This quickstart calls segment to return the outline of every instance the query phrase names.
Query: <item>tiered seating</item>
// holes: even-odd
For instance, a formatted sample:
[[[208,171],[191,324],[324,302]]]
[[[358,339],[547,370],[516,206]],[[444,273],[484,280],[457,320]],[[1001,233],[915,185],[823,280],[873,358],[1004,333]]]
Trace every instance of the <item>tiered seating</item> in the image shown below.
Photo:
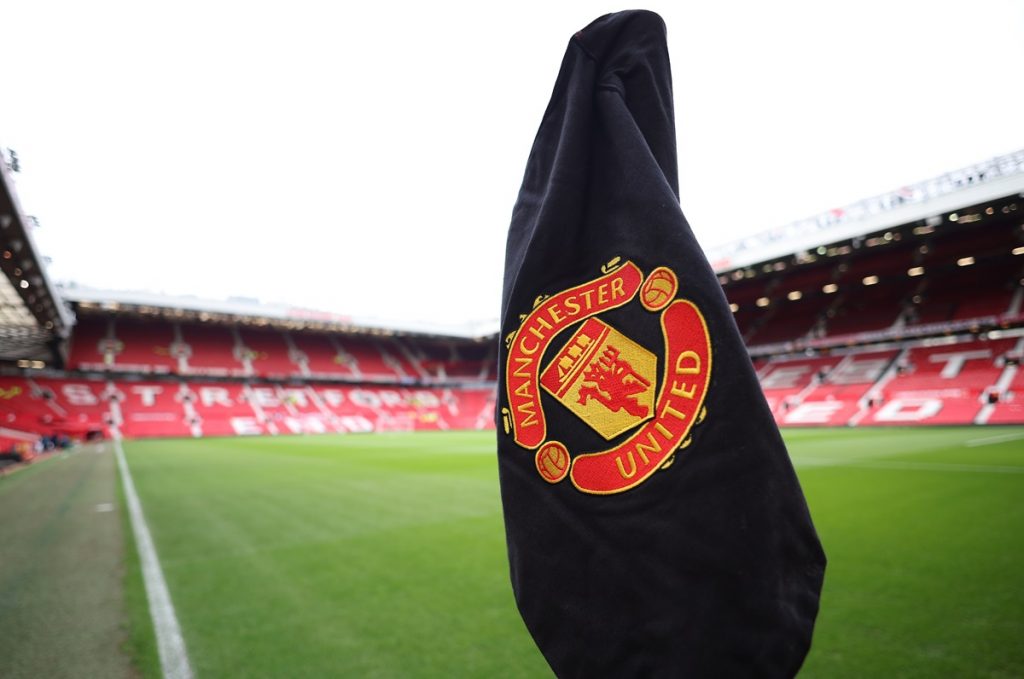
[[[250,404],[272,433],[324,433],[330,431],[336,431],[330,414],[321,410],[317,403],[317,397],[309,388],[297,386],[254,385],[246,389]]]
[[[269,433],[248,402],[243,384],[229,382],[215,383],[191,382],[186,384],[187,392],[183,398],[194,410],[201,431],[204,436],[248,435]]]
[[[60,412],[60,423],[76,433],[85,433],[89,431],[105,431],[111,423],[110,403],[115,392],[108,382],[89,380],[59,380],[49,379],[44,381],[33,380],[31,384],[39,391],[50,398],[54,408]]]
[[[235,339],[230,328],[225,326],[206,324],[183,324],[181,328],[183,342],[189,347],[190,352],[187,359],[188,373],[195,374],[221,376],[233,376],[243,374],[243,366],[235,354]]]
[[[315,390],[325,406],[336,416],[335,424],[341,431],[367,431],[452,429],[457,428],[487,428],[493,425],[493,400],[486,417],[481,417],[489,399],[493,398],[494,390],[449,390],[343,386],[339,387],[316,387]]]
[[[341,377],[351,378],[356,374],[354,370],[354,359],[350,356],[340,353],[328,335],[303,333],[294,333],[292,337],[297,349],[306,356],[307,365],[310,375],[322,377],[336,378]]]
[[[108,326],[111,322],[106,318],[101,318],[93,316],[83,316],[78,319],[71,341],[68,362],[71,367],[89,370],[104,369],[106,365],[106,358],[103,350],[108,343],[104,342],[108,335]]]
[[[432,378],[441,380],[450,379],[479,379],[486,374],[490,366],[486,363],[494,358],[490,351],[490,347],[486,345],[466,345],[460,349],[451,344],[425,343],[420,343],[419,347],[423,357],[420,362],[422,369]]]
[[[762,388],[771,409],[778,419],[782,418],[786,412],[800,402],[799,395],[823,377],[843,359],[837,355],[827,357],[805,358],[767,362],[758,369]]]
[[[832,297],[822,293],[822,286],[830,281],[832,276],[832,267],[819,265],[811,267],[799,267],[793,270],[782,278],[772,299],[771,311],[765,314],[764,320],[747,334],[747,342],[753,346],[792,341],[802,338],[812,330],[827,306],[832,301]],[[799,293],[800,297],[795,300],[788,299],[791,293]]]
[[[241,338],[252,366],[253,374],[265,377],[284,377],[298,374],[299,368],[289,357],[289,350],[284,338],[280,333],[274,330],[265,330],[246,327],[240,330]]]
[[[389,354],[397,363],[401,370],[407,378],[418,379],[430,379],[430,373],[424,369],[422,362],[424,356],[419,350],[420,343],[400,338],[393,338],[385,344]]]
[[[730,284],[724,289],[728,300],[738,308],[733,314],[742,336],[747,339],[752,330],[765,315],[765,308],[756,306],[756,301],[765,294],[765,280],[750,280]]]
[[[882,424],[971,424],[983,406],[983,397],[987,389],[996,383],[1002,371],[1001,359],[1014,345],[1017,340],[998,340],[985,342],[977,341],[934,347],[920,347],[910,350],[900,363],[900,373],[880,389],[881,402],[873,408],[865,423]]]
[[[458,391],[448,390],[442,394],[442,401],[448,404],[445,418],[449,427],[453,429],[487,429],[494,426],[494,422],[496,393],[494,389],[467,389]]]
[[[835,337],[882,330],[892,327],[901,311],[900,301],[908,294],[913,284],[910,280],[891,282],[885,286],[862,286],[858,289],[852,289],[841,301],[839,308],[826,321],[826,334],[831,337]]]
[[[927,286],[910,320],[918,325],[998,315],[1006,311],[1020,275],[1022,262],[1008,254],[1018,244],[1017,225],[1010,221],[997,224],[973,227],[966,231],[955,231],[936,238],[930,245],[921,263],[926,269]],[[975,259],[974,265],[957,266],[958,259],[969,255]]]
[[[382,379],[393,381],[401,379],[402,375],[386,363],[379,343],[367,338],[355,337],[345,337],[339,339],[339,343],[344,351],[355,358],[360,376],[371,379]]]
[[[20,378],[0,377],[0,427],[26,432],[41,433],[51,433],[65,417],[63,413],[52,405],[52,400],[44,397],[43,393],[34,389],[27,380]]]
[[[192,432],[182,403],[180,383],[175,382],[126,382],[118,384],[119,404],[122,420],[120,426],[123,435],[130,438],[147,437],[190,436]]]
[[[774,301],[777,307],[772,314],[766,316],[762,324],[748,333],[747,340],[750,346],[764,345],[797,340],[807,335],[815,325],[824,308],[821,296],[810,297],[810,298],[793,301],[784,298]]]
[[[792,426],[821,425],[841,426],[849,423],[857,415],[861,414],[862,399],[875,382],[881,377],[896,355],[897,351],[874,351],[847,355],[834,366],[822,382],[803,397],[799,403],[788,410],[779,419],[780,424]]]
[[[920,304],[916,305],[910,319],[911,323],[919,325],[999,315],[1007,311],[1018,279],[1014,274],[1014,261],[1003,260],[995,264],[960,267],[948,267],[930,276]]]
[[[895,323],[902,309],[902,301],[919,282],[916,278],[908,276],[907,270],[913,266],[913,250],[906,246],[879,251],[869,249],[842,267],[836,282],[839,288],[838,294],[842,296],[837,307],[827,316],[826,331],[828,336],[841,336],[887,329]],[[866,284],[864,279],[873,280],[868,277],[877,277],[878,283]]]
[[[1024,424],[1024,370],[1019,366],[1013,366],[1014,374],[1006,387],[1006,391],[1000,395],[1000,399],[994,406],[986,421],[987,424]]]
[[[128,371],[170,373],[178,370],[178,359],[171,355],[171,345],[174,341],[173,330],[170,324],[162,321],[142,321],[126,318],[117,318],[114,328],[114,340],[119,343],[120,350],[114,353],[114,369]]]

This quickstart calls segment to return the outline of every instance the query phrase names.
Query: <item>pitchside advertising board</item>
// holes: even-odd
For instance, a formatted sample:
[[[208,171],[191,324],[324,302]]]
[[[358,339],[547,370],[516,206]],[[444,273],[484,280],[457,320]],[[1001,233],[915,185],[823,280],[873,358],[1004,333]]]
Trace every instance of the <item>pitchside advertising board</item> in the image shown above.
[[[694,302],[678,296],[679,280],[673,269],[657,266],[647,276],[635,263],[614,258],[601,269],[603,275],[553,295],[537,297],[534,309],[524,316],[519,329],[505,338],[507,354],[505,387],[508,406],[502,408],[502,428],[522,449],[535,452],[536,471],[548,483],[559,483],[568,478],[577,490],[594,495],[625,492],[673,463],[675,451],[690,444],[692,428],[705,418],[704,400],[712,368],[711,339],[702,313]],[[608,441],[630,431],[626,440],[599,450],[569,450],[571,436],[550,426],[540,394],[545,391],[567,412]],[[659,326],[662,345],[646,347],[615,327],[608,313],[631,304],[641,306],[649,315],[648,322]]]

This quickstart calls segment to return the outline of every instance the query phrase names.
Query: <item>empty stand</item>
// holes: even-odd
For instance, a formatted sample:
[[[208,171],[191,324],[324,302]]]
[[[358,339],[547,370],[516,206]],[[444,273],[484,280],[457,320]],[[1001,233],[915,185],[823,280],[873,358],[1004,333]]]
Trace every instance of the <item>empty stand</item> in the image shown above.
[[[242,360],[250,363],[253,374],[265,377],[283,377],[299,374],[299,365],[291,360],[289,348],[282,333],[275,330],[244,327],[239,330],[243,347],[244,345]]]
[[[113,354],[114,358],[112,368],[125,371],[168,373],[177,371],[179,364],[178,358],[172,355],[171,347],[175,340],[172,325],[163,321],[143,321],[120,317],[115,320],[113,339],[117,346]]]
[[[244,369],[236,351],[236,340],[231,328],[227,326],[208,324],[181,324],[181,339],[187,347],[187,370],[189,374],[219,376],[235,376],[242,375]]]
[[[404,379],[413,379],[414,376],[406,375],[402,372],[393,356],[383,348],[379,342],[372,339],[352,336],[339,338],[338,343],[341,349],[348,355],[353,356],[354,364],[359,376],[368,379],[394,381]]]
[[[324,334],[300,333],[293,333],[292,338],[295,347],[305,360],[308,374],[314,376],[332,378],[350,378],[358,376],[354,358],[341,350],[339,346],[332,336]]]
[[[776,409],[777,419],[781,424],[792,426],[820,425],[845,426],[866,411],[865,397],[873,385],[883,376],[897,354],[895,350],[852,353],[845,356],[831,368],[819,384],[800,394],[799,401],[781,413]]]
[[[871,424],[969,424],[974,422],[982,407],[987,391],[995,385],[1003,371],[1004,356],[1015,346],[1016,340],[999,340],[986,342],[976,341],[910,349],[899,362],[895,376],[878,390],[879,399],[864,423]]]
[[[843,358],[838,356],[766,361],[762,361],[760,366],[755,363],[763,390],[770,407],[778,420],[791,408],[803,401],[802,396],[812,390]]]
[[[254,435],[270,433],[249,403],[245,385],[233,382],[188,382],[183,397],[183,402],[189,405],[194,412],[198,426],[198,431],[205,436]]]
[[[113,341],[109,339],[113,324],[111,319],[105,317],[89,316],[79,318],[74,330],[70,347],[68,363],[70,367],[90,370],[105,369],[113,360]]]
[[[183,404],[181,384],[174,382],[125,382],[117,384],[117,390],[119,394],[120,426],[121,433],[127,438],[190,436],[193,432]]]

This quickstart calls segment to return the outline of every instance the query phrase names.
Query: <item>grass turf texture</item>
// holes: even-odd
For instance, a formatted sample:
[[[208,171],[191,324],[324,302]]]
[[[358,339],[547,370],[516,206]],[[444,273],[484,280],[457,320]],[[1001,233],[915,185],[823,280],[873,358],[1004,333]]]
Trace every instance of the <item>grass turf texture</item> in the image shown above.
[[[492,432],[325,437],[138,441],[124,446],[198,676],[537,677],[551,676],[514,609],[507,573]],[[1024,429],[1000,428],[791,430],[785,434],[830,561],[815,642],[801,677],[934,676],[1012,677],[1024,674],[1024,574]],[[145,674],[158,675],[151,641],[136,629],[132,637]],[[140,580],[129,575],[127,599],[136,625],[145,602]]]

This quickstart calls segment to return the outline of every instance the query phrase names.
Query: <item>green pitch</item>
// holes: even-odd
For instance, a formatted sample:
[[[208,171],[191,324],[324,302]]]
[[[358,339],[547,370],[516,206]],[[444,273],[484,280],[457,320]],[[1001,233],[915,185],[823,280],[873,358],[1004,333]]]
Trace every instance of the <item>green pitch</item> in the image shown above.
[[[160,557],[197,677],[300,677],[550,677],[515,610],[508,580],[492,432],[284,438],[139,441],[125,444],[125,450]],[[1024,666],[1024,428],[793,430],[785,434],[830,561],[816,637],[802,677],[857,677],[1022,676]],[[129,545],[127,602],[132,623],[131,649],[146,675],[160,674],[138,568]]]

